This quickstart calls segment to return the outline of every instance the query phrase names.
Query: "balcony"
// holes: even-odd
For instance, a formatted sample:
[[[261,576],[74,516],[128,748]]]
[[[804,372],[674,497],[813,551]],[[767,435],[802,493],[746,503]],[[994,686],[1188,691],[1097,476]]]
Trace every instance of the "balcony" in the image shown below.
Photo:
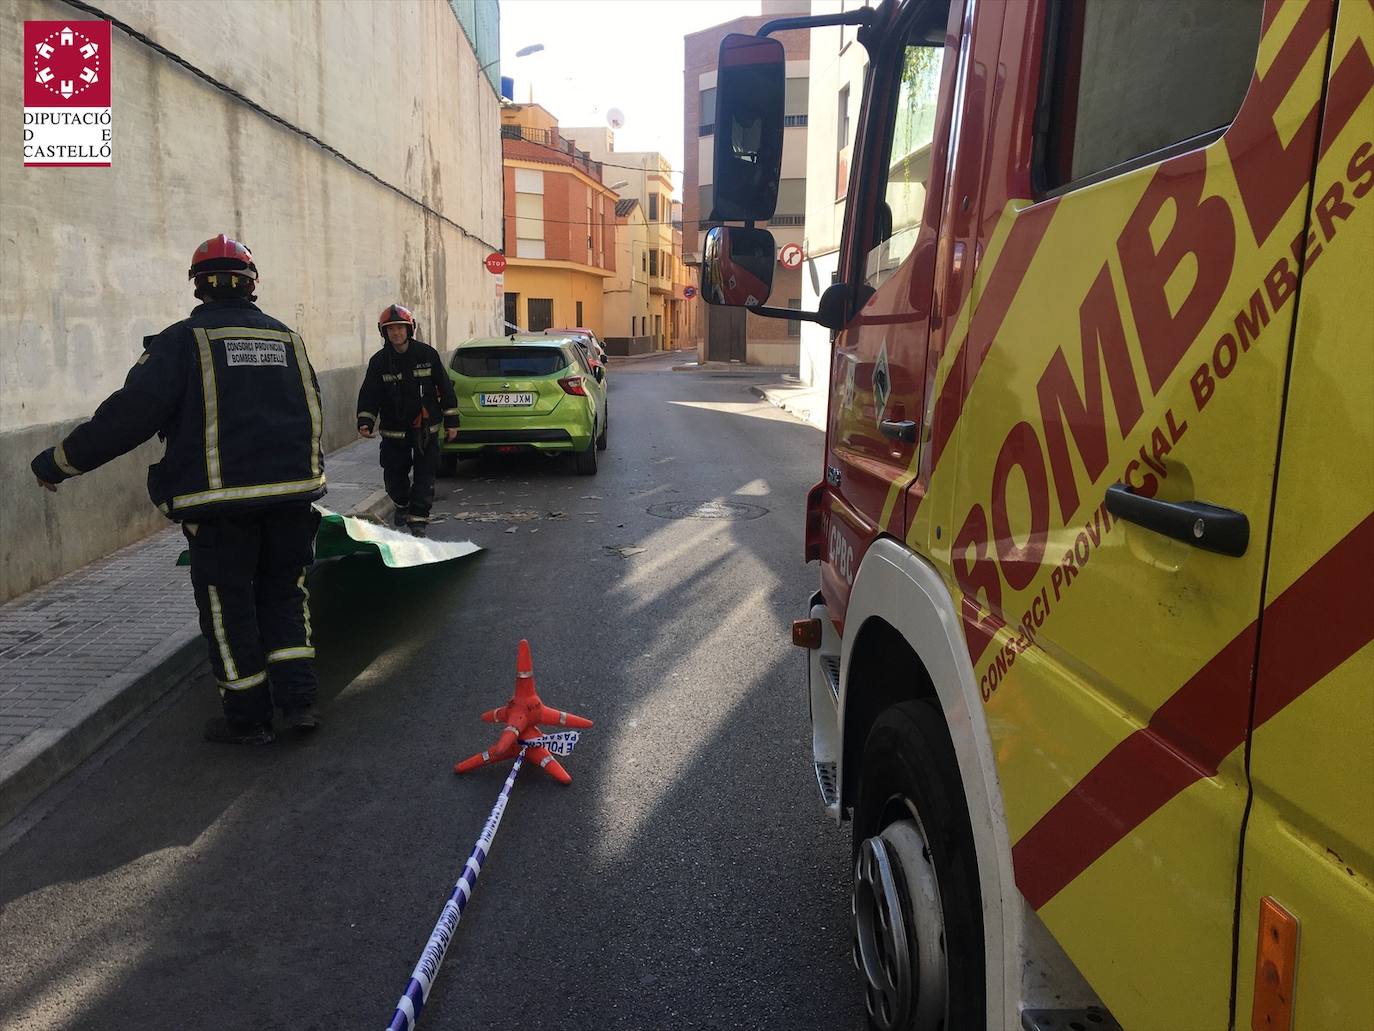
[[[784,128],[803,127],[808,127],[808,115],[804,114],[784,115]],[[698,137],[704,137],[713,136],[715,132],[715,123],[705,123],[698,126]]]
[[[503,124],[500,131],[505,156],[568,165],[579,168],[598,182],[602,182],[602,163],[592,160],[588,154],[577,149],[572,141],[563,137],[554,130],[533,128],[510,124]]]

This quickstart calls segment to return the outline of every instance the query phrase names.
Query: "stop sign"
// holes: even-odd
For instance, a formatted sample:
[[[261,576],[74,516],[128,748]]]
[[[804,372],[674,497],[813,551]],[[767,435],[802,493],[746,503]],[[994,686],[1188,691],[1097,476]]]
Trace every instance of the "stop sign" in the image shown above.
[[[485,258],[484,263],[487,270],[494,275],[499,275],[503,273],[507,265],[506,257],[501,252],[493,252]]]

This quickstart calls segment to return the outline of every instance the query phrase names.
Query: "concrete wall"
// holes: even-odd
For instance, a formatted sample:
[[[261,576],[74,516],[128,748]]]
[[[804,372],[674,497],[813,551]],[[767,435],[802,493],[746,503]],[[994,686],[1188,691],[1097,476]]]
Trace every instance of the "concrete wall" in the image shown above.
[[[351,439],[357,387],[366,358],[379,344],[375,314],[393,300],[415,308],[425,337],[441,351],[466,337],[499,332],[502,301],[481,259],[501,244],[502,196],[497,99],[448,3],[301,0],[290,4],[207,4],[191,0],[104,0],[101,9],[293,125],[323,140],[409,197],[400,195],[115,28],[112,39],[114,156],[112,169],[23,169],[19,166],[22,84],[18,74],[0,76],[0,475],[3,479],[0,600],[15,596],[166,525],[144,493],[145,467],[161,453],[156,442],[50,494],[36,488],[26,468],[33,453],[56,442],[120,384],[148,335],[185,316],[193,304],[184,273],[199,241],[222,230],[249,243],[261,271],[260,305],[302,332],[323,385],[327,449]],[[72,8],[49,0],[16,0],[0,18],[0,54],[20,53],[23,20],[72,18]],[[377,60],[379,54],[403,54],[405,63]]]

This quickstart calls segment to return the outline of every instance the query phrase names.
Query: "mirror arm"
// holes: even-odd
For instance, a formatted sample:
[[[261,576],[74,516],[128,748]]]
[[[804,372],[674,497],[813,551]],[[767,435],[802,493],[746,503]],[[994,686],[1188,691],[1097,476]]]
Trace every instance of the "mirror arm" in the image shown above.
[[[743,307],[747,313],[767,318],[815,322],[829,328],[836,328],[829,325],[828,321],[821,313],[808,311],[803,309],[783,308],[764,306]]]
[[[864,7],[851,11],[831,15],[809,16],[775,19],[764,24],[757,30],[756,35],[765,38],[775,32],[791,30],[833,26],[856,25],[866,28],[872,24],[876,17],[876,9]]]

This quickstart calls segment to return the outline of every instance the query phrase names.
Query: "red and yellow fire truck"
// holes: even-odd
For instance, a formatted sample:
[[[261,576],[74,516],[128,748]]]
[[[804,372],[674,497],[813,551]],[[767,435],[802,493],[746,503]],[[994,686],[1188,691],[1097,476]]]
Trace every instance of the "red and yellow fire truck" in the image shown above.
[[[869,53],[836,276],[814,312],[751,306],[762,317],[808,318],[832,330],[824,474],[807,499],[805,556],[820,563],[820,587],[793,637],[807,648],[815,771],[827,810],[853,822],[855,954],[873,1025],[884,1028],[1374,1028],[1374,112],[1374,10],[1368,0],[888,0],[875,9],[777,21],[721,45],[710,254],[756,254],[777,198],[782,140],[784,55],[772,32],[847,23]]]

